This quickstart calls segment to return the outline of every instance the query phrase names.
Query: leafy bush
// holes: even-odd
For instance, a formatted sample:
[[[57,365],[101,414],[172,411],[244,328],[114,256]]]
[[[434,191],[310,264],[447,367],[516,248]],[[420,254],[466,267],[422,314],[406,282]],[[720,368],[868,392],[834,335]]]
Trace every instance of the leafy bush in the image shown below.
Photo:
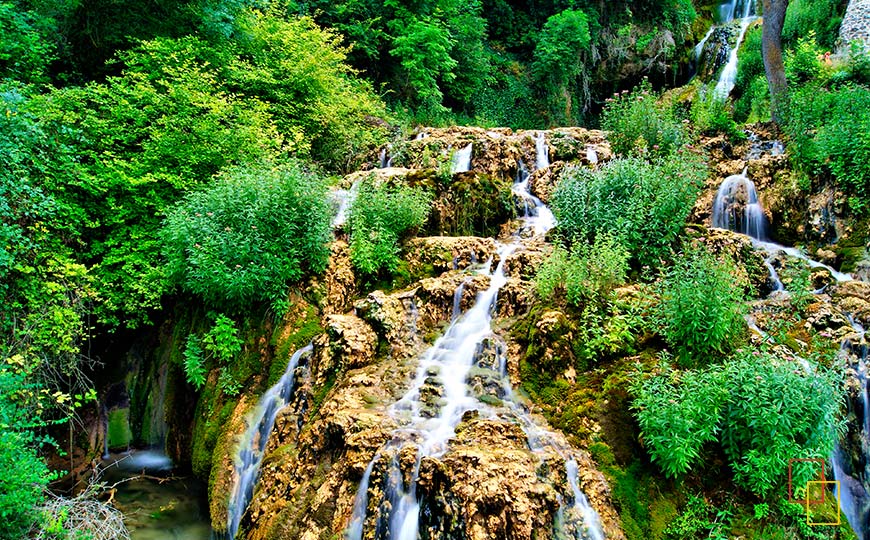
[[[540,267],[535,278],[535,282],[538,293],[542,298],[549,298],[554,295],[563,296],[571,306],[580,307],[588,303],[599,304],[610,290],[625,281],[629,255],[626,249],[610,235],[600,234],[592,245],[582,242],[575,243],[569,250],[557,245],[552,253]]]
[[[330,209],[326,195],[326,185],[322,179],[293,162],[276,166],[266,163],[255,166],[231,169],[205,190],[188,195],[181,203],[168,212],[163,231],[164,249],[170,279],[184,290],[199,296],[212,305],[239,309],[254,301],[282,301],[288,283],[299,280],[307,273],[318,273],[325,269],[329,253],[327,244],[330,238]]]
[[[840,186],[850,195],[849,204],[853,211],[865,213],[868,209],[867,202],[870,198],[870,88],[849,83],[831,90],[813,85],[800,88],[792,92],[786,127],[790,140],[790,153],[797,166],[805,172],[813,174],[831,174]]]
[[[4,520],[0,531],[0,540],[16,540],[27,537],[27,531],[37,517],[36,508],[44,499],[43,491],[54,477],[49,471],[45,463],[39,456],[38,451],[44,440],[38,437],[34,430],[45,426],[46,422],[38,414],[39,408],[32,409],[28,406],[40,392],[39,388],[28,382],[26,377],[15,369],[12,359],[4,358],[0,365],[0,464],[5,472],[0,479],[0,519]]]
[[[820,59],[825,52],[815,44],[814,32],[810,32],[808,35],[799,39],[795,48],[787,52],[784,60],[785,68],[785,73],[789,84],[797,86],[820,78],[825,67]]]
[[[724,365],[698,370],[674,371],[667,365],[648,378],[638,377],[631,387],[636,399],[632,405],[640,425],[643,440],[652,457],[668,476],[676,476],[689,470],[700,455],[702,444],[718,439],[739,486],[763,497],[785,484],[789,458],[826,458],[834,448],[844,422],[838,417],[844,397],[841,374],[811,363],[804,367],[792,361],[780,359],[766,352],[742,350]],[[800,487],[819,473],[811,466],[793,468],[793,483]]]
[[[348,222],[350,237],[350,256],[353,266],[363,274],[370,277],[375,277],[381,272],[393,273],[397,270],[399,262],[399,242],[408,234],[424,224],[428,215],[431,202],[431,195],[419,188],[385,183],[376,184],[372,179],[365,179],[359,186],[358,194],[351,205]]]
[[[706,173],[704,164],[696,155],[681,152],[677,158],[657,160],[651,163],[638,158],[615,159],[594,171],[586,169],[576,169],[564,175],[553,195],[552,204],[563,237],[592,242],[599,234],[610,234],[621,242],[636,261],[643,265],[659,266],[661,260],[669,257],[672,244],[682,231]]]
[[[183,352],[183,365],[187,382],[199,389],[205,382],[207,372],[202,348],[199,342],[199,339],[194,336],[189,336],[186,342]]]
[[[670,108],[658,103],[658,95],[652,91],[648,82],[644,82],[632,91],[619,93],[606,100],[607,104],[602,114],[601,127],[610,132],[608,137],[615,152],[624,156],[631,154],[662,156],[669,155],[685,144],[689,142],[689,137],[683,125],[674,115]]]
[[[665,363],[661,372],[647,379],[636,378],[631,389],[635,397],[633,405],[644,443],[652,458],[667,475],[672,477],[684,474],[698,461],[704,444],[716,440],[721,414],[728,397],[727,391],[724,387],[724,377],[721,372],[705,371],[687,371],[681,373],[673,370]]]
[[[764,352],[743,350],[725,365],[728,389],[730,397],[722,418],[722,446],[735,472],[735,480],[737,484],[761,496],[767,495],[776,487],[784,484],[789,459],[797,457],[826,459],[832,452],[843,424],[840,418],[840,411],[844,398],[841,374],[817,365],[800,366],[792,362],[784,361]],[[798,467],[793,469],[793,485],[802,486],[819,474],[811,467]]]
[[[542,30],[534,52],[534,59],[531,65],[532,72],[545,97],[551,122],[557,124],[565,124],[572,121],[572,109],[581,110],[577,103],[572,103],[570,89],[576,87],[577,79],[584,70],[584,63],[579,60],[581,53],[589,49],[591,41],[588,18],[584,11],[568,9],[549,17]]]
[[[728,101],[719,98],[712,92],[700,92],[693,101],[690,110],[690,118],[695,129],[706,135],[724,134],[734,142],[746,138],[745,133],[738,129],[730,111]]]
[[[747,311],[742,290],[734,285],[732,263],[719,262],[703,248],[685,250],[682,257],[677,257],[672,266],[664,270],[660,288],[661,301],[656,311],[656,320],[665,339],[676,351],[679,362],[684,365],[701,365],[710,361],[712,357],[725,355],[735,349],[745,331],[744,315]]]
[[[817,34],[817,42],[823,47],[830,50],[835,46],[839,34],[839,30],[842,19],[841,11],[846,3],[841,0],[791,0],[788,4],[782,32],[783,40],[788,44],[794,43],[813,32]]]

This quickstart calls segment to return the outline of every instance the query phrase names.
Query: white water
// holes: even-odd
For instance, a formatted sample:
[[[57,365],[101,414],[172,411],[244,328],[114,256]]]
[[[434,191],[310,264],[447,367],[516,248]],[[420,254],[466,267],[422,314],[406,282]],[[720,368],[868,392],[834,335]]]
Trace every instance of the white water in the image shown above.
[[[746,175],[747,169],[740,174],[732,175],[725,179],[718,190],[713,204],[712,223],[713,227],[721,228],[739,232],[760,240],[766,240],[767,220],[758,198],[754,183]]]
[[[390,150],[392,149],[392,145],[388,144],[379,152],[379,168],[388,168],[392,166],[392,157],[390,154]]]
[[[695,46],[694,51],[694,60],[696,64],[700,62],[701,56],[703,52],[704,47],[706,43],[712,34],[716,26],[711,26],[705,35],[699,43]]]
[[[737,40],[733,48],[730,52],[729,58],[720,75],[716,86],[714,90],[714,95],[718,98],[723,100],[727,98],[735,84],[737,75],[738,59],[738,52],[750,24],[758,18],[752,16],[752,1],[746,1],[740,19],[740,28]],[[736,6],[736,2],[732,8],[732,19]]]
[[[359,187],[359,181],[355,181],[351,186],[349,190],[339,189],[332,191],[330,195],[332,199],[333,204],[337,206],[336,214],[331,224],[332,228],[342,227],[346,224],[348,216],[349,209],[358,195]]]
[[[829,266],[810,258],[797,248],[783,246],[772,242],[756,240],[752,244],[762,249],[770,255],[775,255],[779,250],[790,256],[805,261],[811,268],[823,268],[829,271],[832,276],[836,281],[841,282],[852,281],[854,278],[849,274],[838,271]],[[772,270],[772,266],[769,268]]]
[[[593,147],[587,147],[586,151],[586,155],[587,159],[591,164],[596,165],[598,164],[598,157],[597,153]]]
[[[267,444],[278,413],[287,405],[292,397],[295,383],[295,371],[302,357],[309,355],[313,347],[309,344],[293,354],[281,379],[262,396],[248,421],[248,428],[241,439],[234,461],[234,484],[229,496],[227,536],[230,540],[235,538],[242,517],[253,496],[253,492],[259,477],[259,471]]]
[[[532,229],[534,233],[540,235],[545,234],[556,225],[556,219],[552,212],[541,200],[530,193],[529,188],[530,175],[521,159],[518,163],[517,181],[512,185],[512,192],[523,204],[524,213],[523,217],[528,227]]]
[[[536,136],[534,137],[536,150],[536,170],[540,170],[549,167],[549,150],[546,142],[545,133],[541,132]]]
[[[472,153],[473,147],[473,143],[470,143],[460,150],[456,151],[453,155],[451,165],[451,173],[453,174],[462,172],[466,172],[470,170]]]
[[[395,433],[393,439],[377,452],[363,474],[354,503],[353,512],[345,536],[347,540],[361,540],[369,501],[368,490],[375,464],[387,455],[392,453],[383,494],[390,512],[388,537],[395,540],[414,540],[418,538],[420,507],[416,489],[421,461],[426,456],[439,457],[447,451],[449,440],[455,436],[455,429],[467,411],[486,408],[475,396],[469,394],[468,374],[485,339],[492,336],[492,318],[495,311],[498,292],[508,282],[503,268],[507,257],[520,246],[516,237],[513,243],[500,245],[497,250],[498,264],[491,271],[491,261],[482,272],[490,276],[489,288],[478,294],[474,304],[467,312],[459,314],[465,281],[460,284],[454,296],[454,312],[448,329],[422,357],[410,389],[388,410],[401,426]],[[579,487],[576,461],[565,456],[568,477],[574,500],[573,509],[582,516],[582,521],[591,540],[604,540],[600,520]],[[522,201],[535,203],[524,205],[526,223],[538,234],[545,234],[555,223],[552,214],[540,201],[528,192],[528,172],[514,187],[514,192]],[[511,409],[526,433],[533,451],[540,447],[543,436],[526,413],[514,404]],[[416,460],[410,481],[406,487],[398,457],[399,450],[409,446],[415,450]],[[437,387],[437,402],[432,403],[432,387]],[[509,382],[503,377],[503,385],[509,390]],[[504,359],[500,359],[500,369],[504,372]],[[577,539],[584,537],[578,526]],[[560,455],[566,455],[556,447]]]

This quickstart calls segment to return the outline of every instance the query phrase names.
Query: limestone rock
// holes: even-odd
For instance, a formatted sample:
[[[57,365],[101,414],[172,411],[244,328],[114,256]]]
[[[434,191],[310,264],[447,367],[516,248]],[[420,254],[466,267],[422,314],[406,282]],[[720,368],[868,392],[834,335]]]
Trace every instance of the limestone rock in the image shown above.
[[[331,253],[325,276],[326,295],[324,309],[327,313],[343,313],[350,309],[352,300],[356,293],[356,280],[350,259],[349,246],[344,240],[338,239],[331,244]]]
[[[849,314],[857,321],[866,327],[870,326],[870,283],[859,281],[851,281],[847,282],[839,283],[833,288],[832,296],[834,304],[845,313]]]
[[[410,240],[405,247],[405,257],[408,262],[409,269],[413,275],[435,275],[451,270],[466,269],[474,264],[482,263],[492,258],[495,265],[498,261],[495,242],[491,238],[438,236],[417,238]]]
[[[374,358],[378,341],[378,337],[369,325],[359,318],[353,315],[329,315],[325,318],[324,325],[328,332],[332,349],[332,354],[340,356],[349,368],[357,368],[369,364]]]

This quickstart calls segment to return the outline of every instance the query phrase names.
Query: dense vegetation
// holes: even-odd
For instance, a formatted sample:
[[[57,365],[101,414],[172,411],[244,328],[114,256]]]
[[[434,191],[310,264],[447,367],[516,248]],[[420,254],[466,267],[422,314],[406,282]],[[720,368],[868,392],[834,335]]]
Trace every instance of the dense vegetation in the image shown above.
[[[514,331],[526,349],[521,369],[526,388],[553,423],[587,446],[611,481],[629,539],[715,537],[740,528],[741,519],[763,524],[759,538],[817,538],[795,506],[778,499],[789,457],[828,457],[842,428],[843,372],[817,334],[804,329],[813,290],[809,268],[785,266],[781,274],[791,295],[778,319],[783,328],[772,346],[751,350],[744,321],[754,289],[736,279],[738,261],[687,234],[687,222],[710,171],[697,137],[722,137],[721,148],[744,139],[740,124],[770,119],[770,100],[761,54],[761,28],[751,28],[744,42],[734,99],[722,100],[700,91],[700,81],[664,96],[657,88],[682,82],[691,48],[706,28],[712,5],[681,0],[627,2],[470,0],[251,3],[241,2],[72,2],[0,0],[0,421],[0,462],[6,472],[0,484],[0,538],[19,539],[48,524],[62,531],[65,516],[44,507],[46,488],[58,475],[43,459],[57,444],[49,436],[96,398],[90,379],[97,367],[88,354],[89,339],[160,323],[174,304],[190,303],[196,322],[173,338],[172,355],[192,392],[214,392],[228,401],[213,417],[223,419],[246,385],[265,383],[245,323],[266,325],[299,307],[303,324],[283,346],[304,344],[321,330],[315,308],[288,300],[288,291],[302,288],[326,269],[331,237],[330,176],[367,167],[387,140],[407,137],[411,124],[470,123],[530,128],[583,123],[605,128],[617,157],[597,167],[569,166],[561,171],[550,202],[560,225],[549,238],[556,246],[533,275],[537,304]],[[844,2],[792,0],[785,22],[787,105],[782,128],[802,195],[830,186],[844,193],[848,212],[865,220],[870,208],[870,59],[858,49],[830,61]],[[447,185],[444,166],[414,186],[366,177],[356,184],[346,227],[351,264],[364,288],[383,285],[403,270],[401,243],[427,225],[431,208],[454,203],[441,192],[482,184],[501,210],[465,195],[454,216],[438,216],[443,232],[495,231],[512,196],[491,176]],[[717,512],[711,502],[714,482],[734,482],[738,493]],[[592,435],[582,418],[607,413],[622,424]],[[554,322],[550,334],[535,326],[546,309]],[[798,483],[818,472],[807,466],[796,471]],[[549,342],[558,354],[541,354]]]

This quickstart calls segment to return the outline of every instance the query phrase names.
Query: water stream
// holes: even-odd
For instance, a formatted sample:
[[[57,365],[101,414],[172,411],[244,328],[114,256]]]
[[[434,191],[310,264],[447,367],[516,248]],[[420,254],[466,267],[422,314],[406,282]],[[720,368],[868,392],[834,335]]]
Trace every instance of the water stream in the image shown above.
[[[451,172],[452,174],[470,171],[472,153],[473,147],[473,143],[470,143],[454,153],[452,157],[451,166]]]
[[[392,439],[377,452],[365,470],[355,498],[352,516],[345,534],[346,540],[362,540],[367,511],[370,505],[369,487],[376,464],[389,459],[374,537],[386,537],[392,540],[417,540],[419,532],[420,508],[417,487],[422,459],[426,457],[440,457],[449,450],[449,443],[465,413],[472,410],[491,410],[468,391],[469,372],[478,358],[485,339],[494,338],[492,323],[499,291],[508,281],[503,268],[509,255],[522,246],[518,231],[510,243],[499,243],[497,250],[498,262],[493,271],[491,262],[481,271],[490,277],[489,287],[478,294],[472,308],[460,314],[461,296],[466,281],[461,282],[454,297],[454,312],[449,327],[422,356],[410,388],[388,411],[400,426],[394,433]],[[524,429],[532,452],[539,452],[546,444],[564,457],[573,503],[568,510],[581,517],[569,520],[573,537],[579,539],[604,540],[600,520],[579,487],[577,464],[567,451],[556,446],[553,435],[544,435],[524,410],[509,398],[507,412]],[[539,236],[556,224],[552,213],[528,191],[528,173],[520,163],[520,172],[512,191],[522,203],[524,228],[530,228]],[[399,455],[412,450],[415,460],[410,477],[406,484]],[[506,394],[512,393],[505,371],[505,359],[499,359]],[[536,138],[536,148],[545,147],[542,138]],[[539,150],[537,164],[546,163]]]
[[[230,540],[235,538],[242,517],[252,498],[254,489],[259,478],[259,471],[271,432],[278,414],[291,400],[295,383],[295,372],[300,362],[310,354],[313,347],[309,344],[293,354],[281,379],[262,396],[248,421],[248,428],[244,434],[234,457],[234,484],[229,496],[227,536]]]

